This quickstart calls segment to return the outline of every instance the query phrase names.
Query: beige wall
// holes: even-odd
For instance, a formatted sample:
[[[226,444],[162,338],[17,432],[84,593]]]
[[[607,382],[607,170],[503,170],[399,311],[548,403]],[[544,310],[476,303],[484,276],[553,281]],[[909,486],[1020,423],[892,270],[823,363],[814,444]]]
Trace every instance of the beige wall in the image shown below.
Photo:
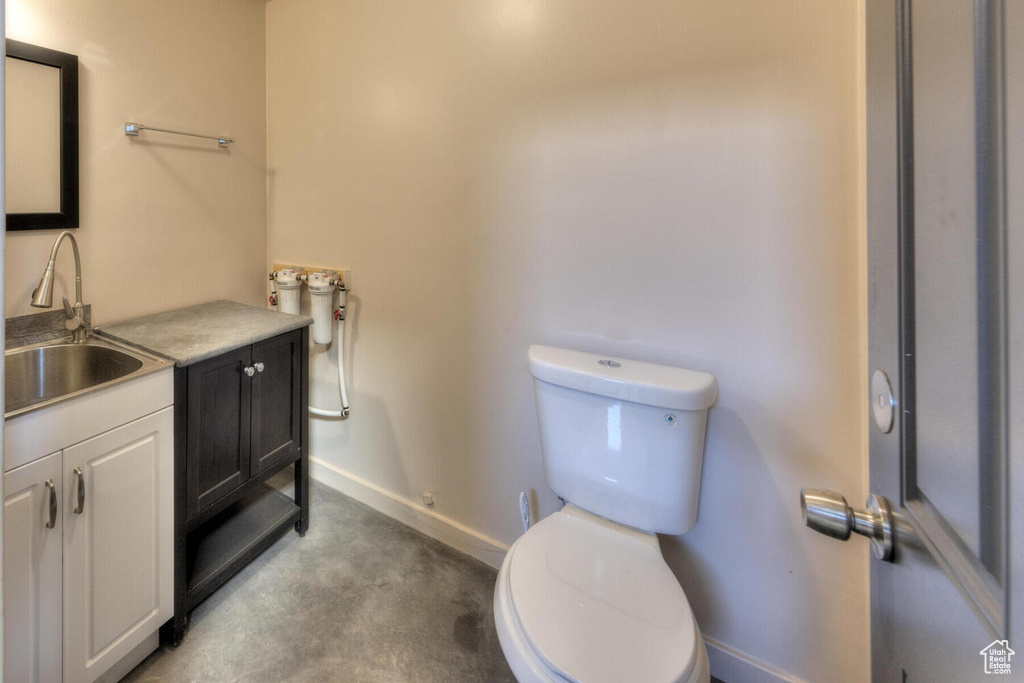
[[[94,322],[101,323],[222,297],[259,305],[264,295],[266,248],[266,197],[265,14],[262,0],[178,0],[174,2],[80,2],[76,0],[6,0],[7,37],[79,55],[80,64],[81,228],[76,233],[82,251],[84,299],[93,305]],[[37,312],[28,305],[55,236],[54,231],[7,233],[5,267],[6,317]],[[124,121],[237,137],[237,143],[224,153],[214,142],[144,133],[136,141],[123,135]],[[65,247],[59,260],[55,298],[73,292],[74,272],[70,249]]]
[[[268,66],[269,259],[352,267],[351,420],[313,423],[313,456],[412,502],[431,489],[438,513],[507,544],[519,535],[518,491],[535,489],[543,515],[557,505],[545,485],[526,352],[530,342],[554,344],[693,368],[717,374],[722,394],[711,415],[699,523],[690,534],[663,543],[706,636],[784,672],[815,681],[868,679],[868,553],[863,544],[831,542],[802,528],[797,497],[801,486],[833,487],[858,502],[866,496],[864,412],[863,218],[860,211],[858,2],[732,0],[728,2],[491,0],[362,2],[276,0],[267,6]],[[334,380],[322,354],[314,359],[313,401],[334,406]]]

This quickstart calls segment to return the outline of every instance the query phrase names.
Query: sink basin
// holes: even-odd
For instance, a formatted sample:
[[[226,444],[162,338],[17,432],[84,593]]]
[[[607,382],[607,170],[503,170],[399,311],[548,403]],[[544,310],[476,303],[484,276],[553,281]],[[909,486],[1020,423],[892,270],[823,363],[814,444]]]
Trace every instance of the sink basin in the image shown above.
[[[83,344],[57,342],[11,350],[5,353],[5,417],[9,417],[122,380],[165,366],[167,362],[131,349],[117,347],[112,344],[93,338]]]

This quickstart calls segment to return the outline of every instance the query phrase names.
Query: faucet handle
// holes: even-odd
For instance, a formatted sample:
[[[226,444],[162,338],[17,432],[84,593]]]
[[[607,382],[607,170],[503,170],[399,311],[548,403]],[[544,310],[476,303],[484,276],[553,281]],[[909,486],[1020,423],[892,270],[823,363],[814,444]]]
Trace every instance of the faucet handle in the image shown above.
[[[65,323],[66,330],[70,331],[77,335],[76,331],[84,325],[84,321],[77,315],[66,296],[62,297],[64,310],[66,318]],[[75,337],[76,341],[78,338],[76,335]]]

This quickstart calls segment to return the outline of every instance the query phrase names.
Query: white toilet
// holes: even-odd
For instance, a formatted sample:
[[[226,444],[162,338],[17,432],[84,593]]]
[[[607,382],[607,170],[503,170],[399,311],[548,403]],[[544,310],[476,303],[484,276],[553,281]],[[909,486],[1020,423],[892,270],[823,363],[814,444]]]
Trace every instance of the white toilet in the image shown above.
[[[498,576],[494,600],[495,622],[503,651],[519,683],[538,681],[621,682],[708,682],[710,678],[706,649],[685,595],[662,556],[656,533],[679,534],[689,531],[696,521],[708,408],[717,400],[717,380],[709,374],[543,346],[530,346],[529,361],[535,389],[546,474],[550,488],[566,502],[564,508],[534,525],[510,547]]]

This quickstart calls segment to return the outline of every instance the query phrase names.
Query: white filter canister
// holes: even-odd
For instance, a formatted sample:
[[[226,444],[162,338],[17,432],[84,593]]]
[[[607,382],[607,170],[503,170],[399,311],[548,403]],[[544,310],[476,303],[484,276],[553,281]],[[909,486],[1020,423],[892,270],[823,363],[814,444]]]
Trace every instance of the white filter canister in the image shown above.
[[[277,287],[279,302],[279,310],[284,313],[298,315],[300,312],[300,300],[301,282],[298,278],[298,272],[294,269],[283,269],[278,271],[275,277]]]
[[[308,282],[311,304],[310,312],[313,319],[312,334],[313,341],[318,344],[329,344],[332,340],[333,318],[332,314],[334,286],[330,282],[328,277],[321,273],[314,273],[309,276]]]

